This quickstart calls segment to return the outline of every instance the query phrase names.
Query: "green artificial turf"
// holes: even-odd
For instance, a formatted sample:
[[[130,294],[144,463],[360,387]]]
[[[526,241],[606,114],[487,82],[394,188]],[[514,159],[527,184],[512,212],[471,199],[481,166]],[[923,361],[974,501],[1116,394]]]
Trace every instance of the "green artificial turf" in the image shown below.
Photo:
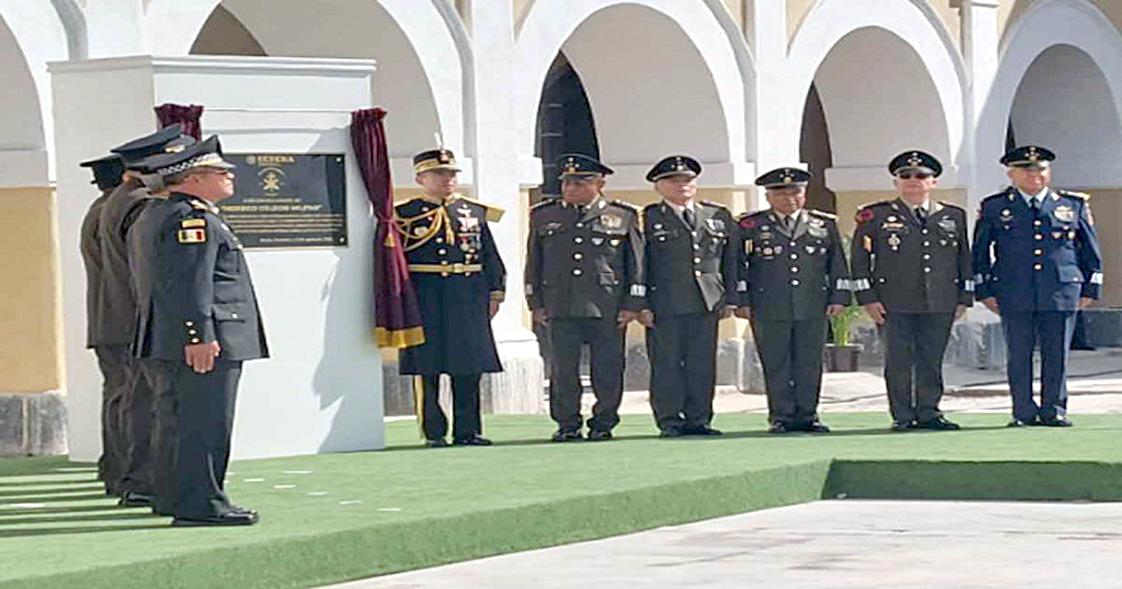
[[[1076,416],[1077,427],[1004,429],[1004,415],[957,415],[964,431],[889,433],[884,414],[827,415],[835,434],[772,436],[763,433],[765,417],[755,414],[720,415],[714,424],[728,435],[710,439],[656,439],[650,416],[625,416],[612,443],[549,444],[553,423],[543,416],[488,416],[485,431],[498,445],[488,448],[423,449],[412,421],[387,425],[388,451],[243,461],[232,465],[227,488],[235,502],[259,509],[263,523],[253,527],[176,529],[142,509],[123,509],[100,493],[92,465],[68,463],[64,458],[0,458],[0,587],[307,587],[497,554],[602,537],[828,497],[1064,500],[1069,499],[1122,500],[1122,416]]]

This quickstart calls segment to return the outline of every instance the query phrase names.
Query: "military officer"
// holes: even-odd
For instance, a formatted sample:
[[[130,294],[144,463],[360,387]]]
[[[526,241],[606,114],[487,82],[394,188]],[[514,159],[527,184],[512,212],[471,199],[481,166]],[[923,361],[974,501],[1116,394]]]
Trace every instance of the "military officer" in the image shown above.
[[[154,491],[155,465],[151,450],[151,435],[153,416],[153,381],[144,363],[134,360],[127,347],[133,342],[136,316],[136,300],[129,263],[127,237],[136,218],[152,197],[141,180],[140,162],[147,157],[193,143],[193,138],[182,135],[182,126],[174,125],[114,148],[110,151],[121,157],[126,169],[123,181],[104,202],[98,220],[98,238],[102,260],[101,309],[96,316],[104,348],[111,349],[123,375],[120,380],[121,427],[125,432],[126,461],[118,489],[123,507],[151,505]]]
[[[826,433],[830,429],[819,420],[817,410],[821,381],[823,352],[827,330],[827,315],[839,314],[850,299],[849,273],[834,215],[805,208],[806,188],[811,174],[795,168],[778,168],[758,177],[756,184],[765,188],[769,209],[740,216],[740,279],[737,286],[741,301],[736,315],[750,319],[766,382],[769,410],[769,432],[779,434],[796,431]]]
[[[269,356],[258,304],[241,243],[221,218],[217,204],[233,194],[233,166],[223,160],[217,135],[177,152],[149,158],[145,164],[165,181],[168,199],[145,209],[134,230],[138,239],[147,241],[137,248],[146,253],[137,276],[138,312],[134,351],[138,357],[154,359],[158,384],[173,392],[176,428],[173,500],[167,503],[162,485],[159,500],[171,510],[175,526],[249,525],[258,522],[258,513],[233,505],[224,491],[224,481],[229,458],[236,397],[243,361]]]
[[[931,195],[944,168],[934,155],[915,150],[901,153],[888,164],[900,197],[867,205],[858,209],[852,245],[852,284],[857,300],[881,329],[886,353],[885,376],[894,432],[915,429],[955,430],[958,426],[944,417],[938,406],[943,393],[942,362],[953,322],[962,316],[972,302],[973,284],[965,211],[954,204],[933,201]]]
[[[737,299],[734,286],[738,277],[738,245],[735,223],[728,209],[722,205],[696,200],[697,178],[702,172],[701,164],[689,156],[677,155],[662,159],[645,175],[663,199],[643,208],[643,227],[646,238],[645,260],[648,307],[643,313],[642,321],[647,327],[648,354],[651,362],[650,400],[661,437],[675,437],[683,435],[721,435],[720,431],[710,426],[715,383],[717,328],[719,319],[731,316]]]
[[[93,349],[98,358],[103,380],[101,418],[102,455],[98,462],[99,479],[105,483],[107,494],[117,496],[121,478],[127,465],[128,447],[127,436],[120,424],[121,395],[124,385],[115,379],[125,378],[125,373],[115,361],[120,356],[114,356],[111,350],[98,352],[98,348],[102,345],[101,326],[102,263],[98,227],[101,211],[112,190],[120,185],[125,170],[120,156],[114,154],[102,158],[81,162],[80,166],[90,168],[101,193],[91,204],[83,220],[80,235],[80,250],[87,276],[87,348]]]
[[[559,157],[563,197],[542,202],[531,209],[525,272],[527,301],[537,325],[547,325],[551,344],[550,413],[558,428],[551,438],[555,442],[582,440],[580,357],[584,343],[590,346],[591,376],[596,401],[587,424],[589,441],[607,441],[619,420],[618,411],[622,397],[626,328],[641,308],[644,294],[641,231],[638,211],[634,206],[602,196],[606,177],[614,171],[593,158],[573,153]]]
[[[447,447],[448,421],[439,403],[440,374],[450,374],[453,398],[453,445],[490,446],[491,441],[483,437],[479,402],[481,374],[502,371],[490,323],[505,297],[505,269],[487,222],[498,222],[503,210],[464,197],[456,192],[458,167],[453,153],[445,148],[418,153],[413,160],[416,180],[425,194],[395,206],[395,218],[405,238],[404,247],[424,324],[425,343],[401,350],[400,373],[415,375],[415,395],[427,446]]]
[[[1013,186],[983,200],[975,227],[973,261],[978,298],[1001,319],[1008,350],[1007,371],[1013,403],[1013,427],[1036,425],[1063,427],[1073,425],[1067,417],[1066,370],[1067,354],[1072,336],[1075,313],[1099,297],[1103,281],[1102,258],[1089,203],[1089,195],[1051,188],[1051,163],[1057,158],[1053,152],[1040,146],[1024,146],[1010,150],[1001,159]],[[1034,341],[1040,342],[1042,392],[1039,406],[1032,395]]]

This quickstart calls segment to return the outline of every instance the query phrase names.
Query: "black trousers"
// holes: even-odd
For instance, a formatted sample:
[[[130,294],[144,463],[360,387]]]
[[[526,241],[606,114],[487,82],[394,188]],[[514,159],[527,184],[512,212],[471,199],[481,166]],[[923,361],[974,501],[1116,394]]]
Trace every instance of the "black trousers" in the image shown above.
[[[482,433],[482,427],[480,411],[480,387],[481,373],[450,375],[453,401],[453,438],[457,440],[465,439]],[[448,433],[448,418],[439,404],[440,374],[416,376],[421,385],[422,427],[426,439],[443,439]]]
[[[828,321],[824,317],[799,321],[781,320],[753,320],[751,324],[766,383],[769,411],[769,423],[779,422],[796,429],[803,427],[816,420],[822,377],[823,354]]]
[[[1067,412],[1067,360],[1073,334],[1076,313],[1072,311],[1055,311],[1021,312],[1002,312],[1001,319],[1007,346],[1007,375],[1013,403],[1013,414],[1016,419],[1029,422],[1038,417],[1045,419],[1065,416]],[[1036,342],[1040,343],[1041,357],[1041,400],[1039,405],[1034,401],[1033,382],[1033,355]]]
[[[609,431],[619,423],[618,409],[622,400],[625,332],[619,328],[615,317],[595,318],[560,318],[550,319],[551,359],[550,400],[550,415],[562,431],[579,431],[582,425],[581,400],[583,389],[580,377],[580,362],[582,346],[587,343],[590,348],[590,370],[593,390],[596,398],[588,424],[590,430]]]
[[[101,414],[101,426],[102,454],[98,461],[99,479],[105,483],[107,491],[116,494],[122,490],[121,483],[127,469],[129,440],[128,429],[122,421],[127,415],[126,406],[131,385],[134,362],[127,345],[113,345],[111,346],[98,346],[94,348],[100,371],[103,376]]]
[[[881,330],[886,352],[884,373],[892,418],[897,421],[928,421],[942,416],[939,405],[944,389],[942,374],[942,362],[954,319],[954,313],[898,313],[890,311]]]
[[[718,312],[674,315],[656,313],[654,327],[645,331],[651,368],[650,389],[650,402],[659,429],[696,427],[710,424],[713,414],[712,407],[715,385]]]
[[[157,361],[157,383],[158,457],[156,507],[158,512],[183,517],[205,517],[223,515],[231,510],[231,504],[224,490],[224,481],[229,460],[237,390],[241,372],[241,362],[219,361],[211,372],[199,375],[181,361]]]
[[[128,454],[126,467],[121,483],[121,490],[148,495],[155,494],[155,452],[153,440],[153,432],[156,422],[155,399],[156,377],[151,368],[151,361],[134,358],[130,358],[131,371],[131,380],[121,422],[128,434]]]

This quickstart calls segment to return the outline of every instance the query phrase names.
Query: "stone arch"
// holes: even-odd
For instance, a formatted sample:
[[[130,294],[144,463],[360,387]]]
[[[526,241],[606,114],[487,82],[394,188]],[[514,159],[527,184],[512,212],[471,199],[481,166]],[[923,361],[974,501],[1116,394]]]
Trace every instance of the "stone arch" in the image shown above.
[[[964,76],[962,61],[940,18],[924,0],[885,3],[872,0],[822,0],[805,16],[790,45],[787,70],[791,77],[785,117],[791,129],[799,129],[810,85],[815,84],[820,94],[828,121],[835,167],[830,173],[831,187],[837,190],[891,189],[884,165],[896,153],[913,147],[928,150],[941,158],[949,171],[943,179],[944,187],[958,184],[957,165],[961,156],[965,129]]]
[[[696,4],[659,0],[622,2],[607,0],[537,0],[526,12],[518,34],[515,69],[515,109],[519,158],[532,159],[539,97],[549,68],[558,53],[563,51],[583,81],[593,110],[603,159],[621,172],[613,185],[643,185],[642,174],[653,161],[672,152],[689,152],[707,164],[707,181],[717,185],[742,185],[751,181],[744,175],[744,163],[754,156],[750,143],[753,106],[754,72],[745,42],[720,2],[705,2],[707,10],[699,10]]]
[[[327,0],[313,0],[326,6],[313,23],[304,16],[315,8],[309,1],[282,5],[264,0],[197,0],[153,5],[151,29],[168,31],[167,39],[152,35],[152,53],[187,53],[198,38],[207,20],[219,5],[245,27],[267,55],[277,56],[374,58],[379,62],[373,90],[375,101],[390,111],[385,124],[397,182],[412,183],[407,161],[415,152],[433,147],[435,133],[439,132],[448,146],[462,154],[471,143],[466,126],[467,90],[470,77],[470,49],[458,16],[446,14],[441,1],[419,3],[415,0],[345,0],[346,7]],[[176,22],[187,23],[188,35],[174,30]]]

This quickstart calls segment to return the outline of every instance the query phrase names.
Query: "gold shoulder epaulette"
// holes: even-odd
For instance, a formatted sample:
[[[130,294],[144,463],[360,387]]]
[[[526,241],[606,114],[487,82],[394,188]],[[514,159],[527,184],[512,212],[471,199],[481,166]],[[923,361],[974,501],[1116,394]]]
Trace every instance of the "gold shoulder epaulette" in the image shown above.
[[[1059,193],[1064,196],[1068,196],[1072,197],[1086,201],[1090,200],[1091,195],[1087,193],[1065,190],[1060,190]]]
[[[189,202],[192,208],[202,211],[208,211],[209,209],[204,203],[194,200],[190,200]]]
[[[943,201],[938,201],[940,205],[944,206],[944,207],[962,210],[964,211],[965,209],[959,205],[951,202]]]
[[[547,206],[555,205],[560,203],[560,198],[548,198],[550,199],[545,199],[538,203],[531,206],[530,209],[531,211],[546,207]]]
[[[609,202],[611,204],[622,207],[631,211],[638,214],[641,209],[636,205],[620,200],[614,199],[610,199]]]
[[[879,201],[875,201],[870,203],[866,203],[858,207],[858,211],[864,209],[871,208],[876,206],[887,205],[891,204],[894,201],[890,200],[881,200]]]
[[[993,194],[983,198],[983,202],[989,200],[997,198],[1003,198],[1007,197],[1014,188],[1010,186],[1000,192]]]
[[[766,211],[751,211],[742,213],[735,218],[738,223],[744,219],[764,213]]]
[[[713,207],[715,208],[728,210],[727,206],[723,204],[710,201],[700,200],[697,202],[702,205]]]
[[[505,213],[505,209],[477,200],[465,197],[461,195],[459,198],[464,201],[486,208],[486,218],[488,222],[499,222]]]
[[[837,215],[823,211],[815,209],[807,209],[808,213],[824,218],[832,220],[837,220]]]

